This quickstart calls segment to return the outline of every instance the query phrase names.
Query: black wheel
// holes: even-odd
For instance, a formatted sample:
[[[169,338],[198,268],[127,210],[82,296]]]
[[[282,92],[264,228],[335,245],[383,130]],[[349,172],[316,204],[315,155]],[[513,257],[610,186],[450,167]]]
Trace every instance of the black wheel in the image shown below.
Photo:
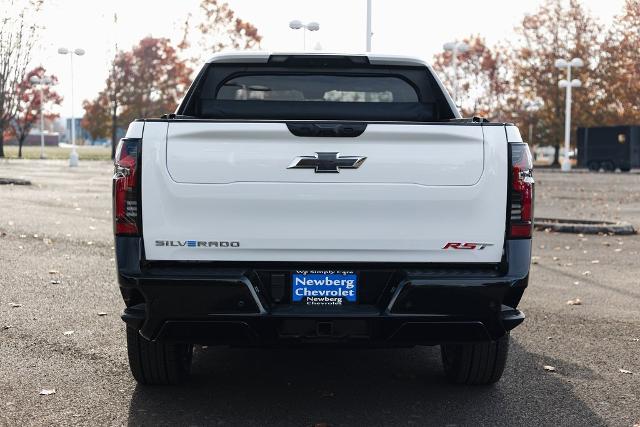
[[[609,161],[606,161],[602,162],[602,167],[605,171],[610,172],[616,171],[615,170],[615,165],[613,162]]]
[[[627,166],[619,168],[621,169],[621,172],[630,172],[631,168]]]
[[[485,385],[495,383],[501,378],[506,364],[509,345],[509,333],[495,341],[490,341],[473,343],[455,344],[445,344],[441,345],[442,359],[445,373],[449,381],[456,384],[477,385]]]
[[[138,383],[148,385],[161,385],[176,384],[189,377],[193,351],[193,344],[178,344],[155,342],[150,341],[141,336],[136,329],[126,327],[129,365],[133,376]]]
[[[592,161],[588,163],[588,166],[589,170],[596,172],[598,172],[600,168],[600,166],[599,162],[595,161]]]

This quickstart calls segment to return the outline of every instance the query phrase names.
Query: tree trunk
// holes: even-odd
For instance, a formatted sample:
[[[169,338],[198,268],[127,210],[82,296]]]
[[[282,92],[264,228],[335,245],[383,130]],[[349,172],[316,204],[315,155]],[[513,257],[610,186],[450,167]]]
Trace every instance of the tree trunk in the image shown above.
[[[19,150],[18,151],[18,158],[21,159],[22,157],[22,149],[24,141],[26,138],[26,134],[22,134],[18,139]]]
[[[112,143],[111,152],[111,159],[114,159],[115,157],[116,146],[118,141],[117,140],[117,104],[114,104],[114,105],[112,109],[112,126],[111,145]]]
[[[559,160],[560,148],[560,144],[555,144],[554,147],[555,150],[553,164],[552,162],[552,166],[559,166],[560,164]]]
[[[4,158],[5,157],[4,152],[4,126],[0,125],[0,158]]]

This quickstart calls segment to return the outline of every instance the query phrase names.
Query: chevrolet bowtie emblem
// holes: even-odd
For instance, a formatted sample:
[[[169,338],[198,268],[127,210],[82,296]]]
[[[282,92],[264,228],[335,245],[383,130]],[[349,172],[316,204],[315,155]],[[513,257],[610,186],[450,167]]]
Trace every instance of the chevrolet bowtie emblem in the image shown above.
[[[339,173],[341,169],[357,169],[363,164],[367,157],[357,156],[340,156],[340,153],[334,152],[317,152],[315,156],[301,156],[294,159],[288,167],[288,169],[315,169],[315,173]]]

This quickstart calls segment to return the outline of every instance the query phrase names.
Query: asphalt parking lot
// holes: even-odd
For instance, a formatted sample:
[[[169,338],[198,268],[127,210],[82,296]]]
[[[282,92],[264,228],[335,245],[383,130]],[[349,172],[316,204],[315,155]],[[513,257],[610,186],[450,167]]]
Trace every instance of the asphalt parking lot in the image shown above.
[[[0,163],[0,177],[28,178],[32,186],[0,186],[0,425],[214,425],[237,426],[270,425],[307,426],[324,423],[331,426],[422,425],[600,425],[633,426],[640,422],[640,236],[599,236],[536,232],[530,285],[521,304],[528,320],[514,331],[509,362],[502,381],[491,387],[448,386],[442,373],[438,347],[390,350],[312,349],[308,350],[197,348],[191,382],[175,388],[148,388],[137,386],[128,371],[123,323],[118,316],[124,307],[116,285],[111,230],[111,165],[107,162],[84,162],[72,171],[61,161],[13,161]],[[625,220],[640,228],[640,174],[597,174],[536,171],[536,214],[544,217]],[[39,395],[42,389],[55,390],[55,394]],[[568,305],[566,301],[578,299],[581,305]]]

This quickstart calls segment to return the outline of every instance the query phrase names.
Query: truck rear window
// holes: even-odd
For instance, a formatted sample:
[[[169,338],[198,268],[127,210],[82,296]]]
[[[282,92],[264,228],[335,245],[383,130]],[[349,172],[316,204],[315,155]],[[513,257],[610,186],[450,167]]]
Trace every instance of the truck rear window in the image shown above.
[[[220,64],[212,63],[204,70],[185,102],[178,110],[178,114],[208,119],[255,120],[371,121],[411,121],[424,122],[446,120],[454,116],[439,87],[426,67],[378,67],[361,65],[357,67],[337,68],[292,67],[245,64]]]
[[[397,77],[373,76],[350,76],[309,74],[305,75],[255,75],[235,77],[226,81],[218,91],[216,96],[216,100],[266,101],[317,102],[418,102],[418,96],[415,88],[405,81]]]

